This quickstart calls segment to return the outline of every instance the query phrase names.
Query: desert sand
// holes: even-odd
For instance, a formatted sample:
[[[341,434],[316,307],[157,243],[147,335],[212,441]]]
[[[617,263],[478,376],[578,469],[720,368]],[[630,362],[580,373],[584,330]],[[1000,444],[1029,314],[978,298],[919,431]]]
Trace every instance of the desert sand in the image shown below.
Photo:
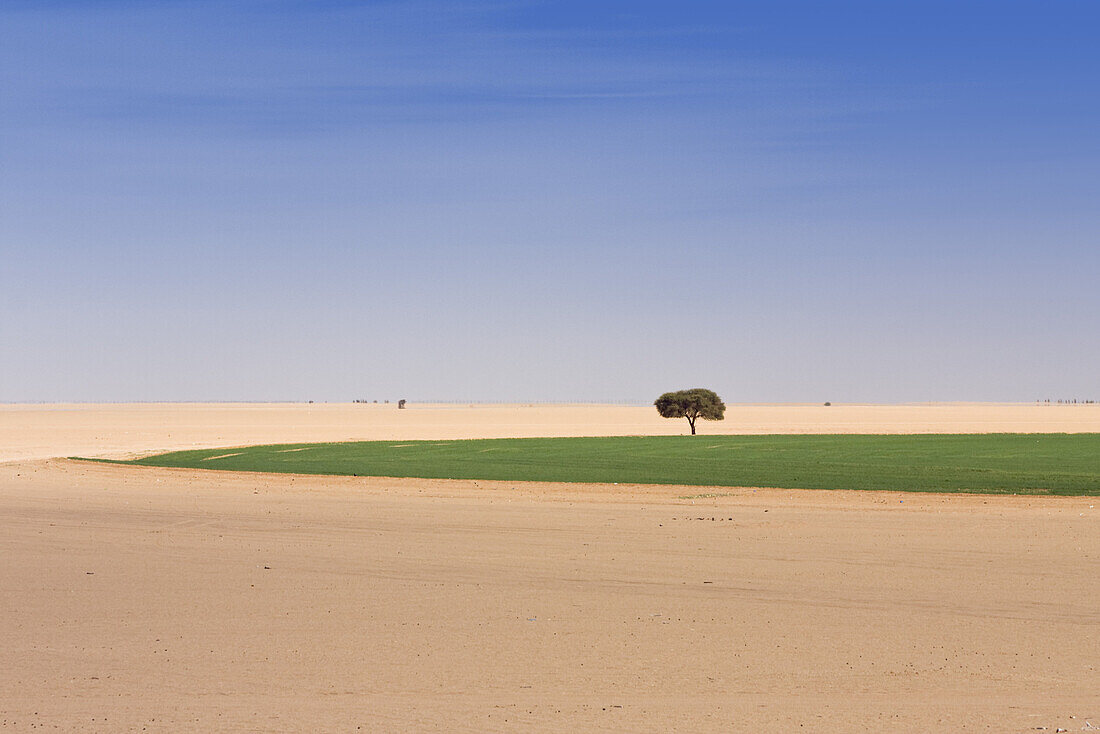
[[[271,443],[393,439],[437,439],[680,434],[689,432],[685,421],[661,419],[652,406],[592,405],[413,405],[401,411],[393,404],[223,404],[153,404],[0,405],[0,461],[76,455],[119,458],[173,450]],[[931,403],[898,405],[730,405],[723,422],[699,422],[701,434],[850,433],[1100,432],[1100,404],[1072,405]]]
[[[1100,723],[1100,522],[1098,498],[952,496],[870,492],[720,489],[288,476],[115,466],[48,458],[75,454],[132,455],[165,449],[275,441],[678,432],[683,428],[628,407],[435,406],[398,412],[393,406],[161,406],[2,406],[0,415],[0,731],[584,731],[893,731],[1075,732]],[[704,432],[1099,430],[1097,406],[952,406],[757,406],[732,408],[725,424],[705,424]]]

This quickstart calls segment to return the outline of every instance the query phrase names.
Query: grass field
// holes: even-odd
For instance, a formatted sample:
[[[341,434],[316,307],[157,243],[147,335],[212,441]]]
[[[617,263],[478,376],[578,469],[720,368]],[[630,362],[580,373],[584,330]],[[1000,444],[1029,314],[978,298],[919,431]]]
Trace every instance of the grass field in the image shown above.
[[[439,441],[388,441],[275,445],[172,452],[121,463],[149,466],[311,474],[533,481],[662,484],[796,488],[1083,495],[1100,495],[1100,434],[987,434],[979,435],[805,435],[500,439]]]

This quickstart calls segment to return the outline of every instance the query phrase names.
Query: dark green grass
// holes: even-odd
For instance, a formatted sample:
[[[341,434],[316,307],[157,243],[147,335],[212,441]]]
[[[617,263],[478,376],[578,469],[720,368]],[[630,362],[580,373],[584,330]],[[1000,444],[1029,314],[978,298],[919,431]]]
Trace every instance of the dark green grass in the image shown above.
[[[452,441],[380,441],[319,444],[291,444],[174,452],[121,463],[149,466],[311,474],[565,482],[590,482],[798,488],[1080,495],[1100,495],[1100,434],[988,434],[980,435],[802,435],[629,437],[466,440]]]

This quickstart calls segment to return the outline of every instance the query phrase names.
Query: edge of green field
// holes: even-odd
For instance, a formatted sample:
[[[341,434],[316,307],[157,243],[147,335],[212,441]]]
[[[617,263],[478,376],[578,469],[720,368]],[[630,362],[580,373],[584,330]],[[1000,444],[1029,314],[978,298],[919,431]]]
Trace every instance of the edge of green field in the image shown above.
[[[1100,433],[1080,434],[822,434],[727,436],[653,436],[385,441],[269,445],[177,451],[129,460],[89,460],[143,466],[303,474],[523,481],[873,490],[1012,494],[1100,495]]]

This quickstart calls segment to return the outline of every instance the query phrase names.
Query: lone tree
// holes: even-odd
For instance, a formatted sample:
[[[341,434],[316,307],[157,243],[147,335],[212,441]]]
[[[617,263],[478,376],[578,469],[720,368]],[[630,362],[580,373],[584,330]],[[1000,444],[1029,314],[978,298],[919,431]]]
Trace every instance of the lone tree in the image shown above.
[[[666,393],[657,398],[654,404],[662,417],[669,418],[687,418],[690,426],[692,435],[696,435],[696,420],[700,418],[707,420],[723,420],[725,408],[724,404],[716,393],[708,389],[697,388]]]

